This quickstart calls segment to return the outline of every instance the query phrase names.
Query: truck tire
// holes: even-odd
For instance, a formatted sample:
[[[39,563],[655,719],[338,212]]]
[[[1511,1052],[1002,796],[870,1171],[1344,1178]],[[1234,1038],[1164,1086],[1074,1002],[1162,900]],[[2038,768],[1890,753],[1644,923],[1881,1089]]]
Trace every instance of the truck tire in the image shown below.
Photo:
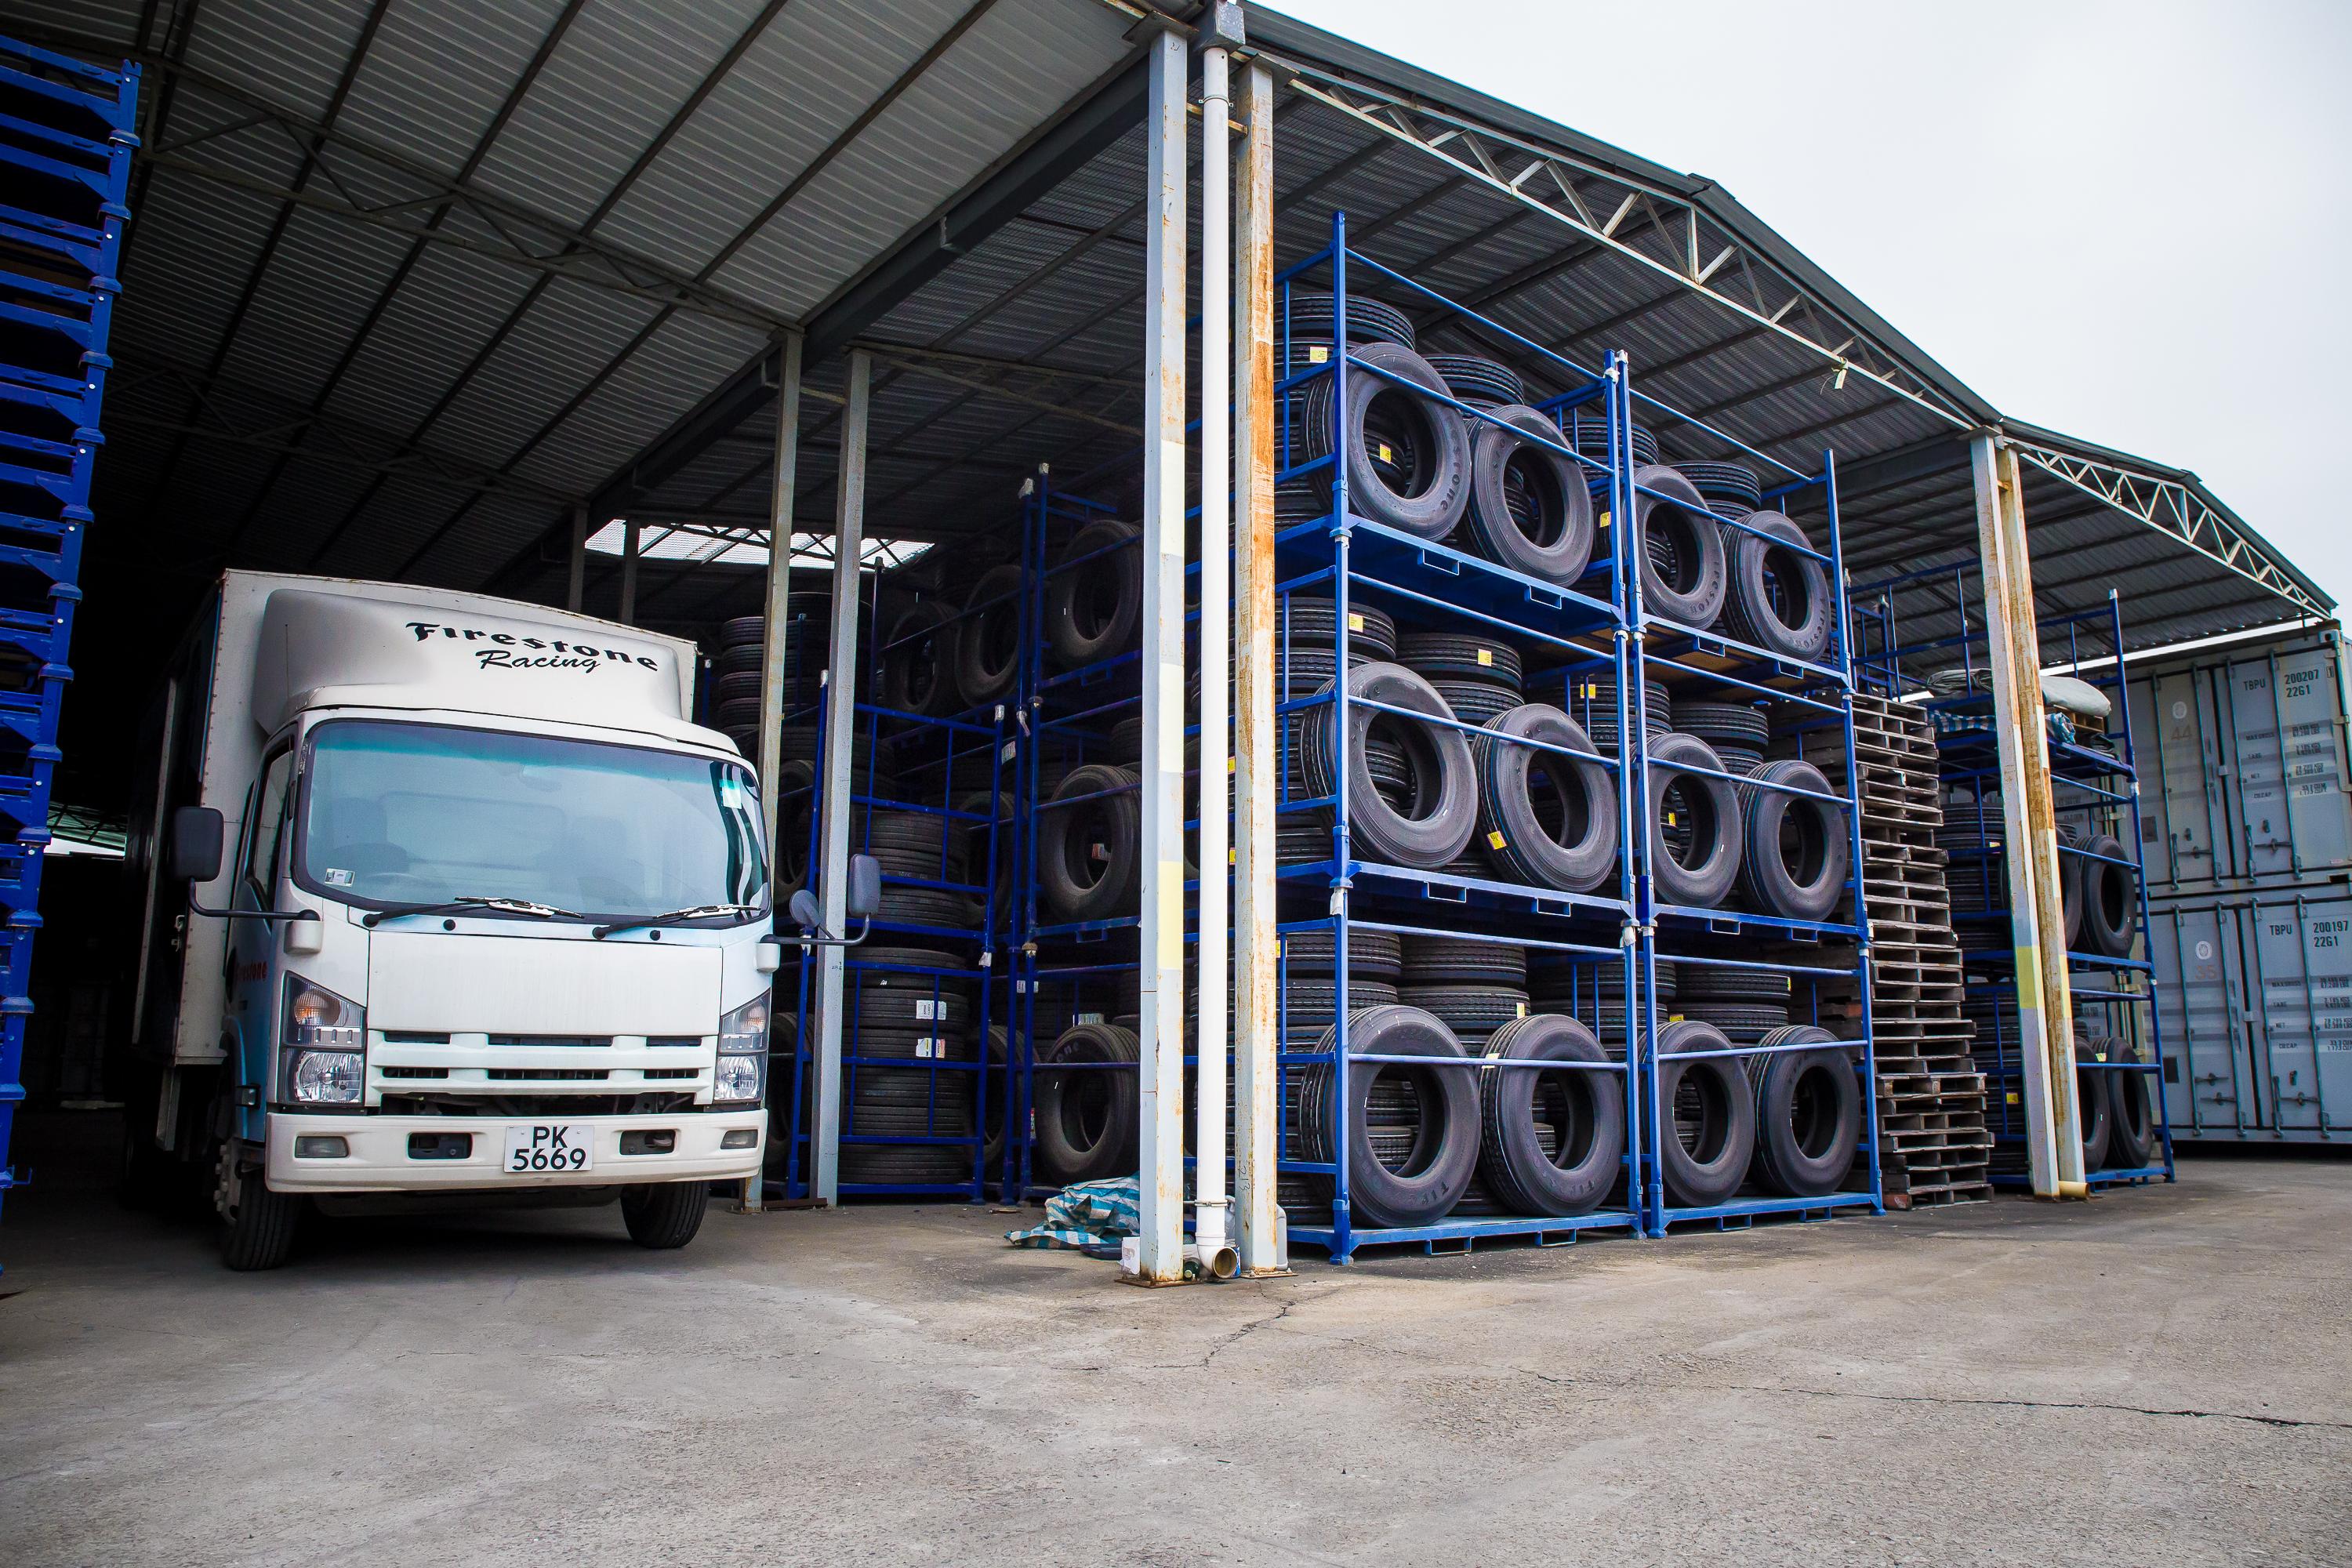
[[[1470,1070],[1434,1065],[1464,1059],[1461,1044],[1440,1020],[1421,1009],[1394,1005],[1355,1011],[1349,1019],[1350,1052],[1363,1055],[1426,1057],[1433,1065],[1423,1069],[1391,1063],[1351,1062],[1344,1089],[1329,1064],[1299,1069],[1297,1121],[1291,1146],[1303,1160],[1335,1161],[1338,1136],[1349,1139],[1350,1204],[1357,1225],[1367,1229],[1432,1224],[1451,1211],[1475,1177],[1481,1136],[1479,1096]],[[1337,1028],[1325,1031],[1316,1050],[1335,1050]]]
[[[2095,1173],[2109,1167],[2114,1121],[2109,1079],[2115,1075],[2103,1065],[2084,1062],[2083,1058],[2112,1048],[2112,1042],[2103,1038],[2077,1038],[2076,1085],[2084,1172]]]
[[[1555,421],[1531,408],[1513,404],[1490,411],[1509,426],[1477,421],[1473,426],[1470,496],[1467,512],[1471,535],[1482,555],[1522,574],[1561,585],[1577,583],[1591,563],[1596,531],[1591,493],[1579,463],[1552,447],[1518,438],[1514,429],[1558,445],[1566,445]]]
[[[982,574],[965,603],[964,618],[959,623],[954,658],[954,675],[960,699],[966,709],[978,709],[997,702],[1012,691],[1021,669],[1024,571],[1018,564],[1006,563]]]
[[[1848,825],[1842,811],[1822,800],[1759,789],[1751,791],[1745,805],[1740,882],[1750,901],[1763,911],[1790,921],[1828,921],[1843,899],[1851,857]],[[1792,759],[1766,763],[1751,776],[1825,795],[1835,793],[1824,775],[1810,763]]]
[[[1757,1134],[1756,1106],[1751,1088],[1736,1058],[1711,1055],[1695,1059],[1682,1053],[1729,1050],[1731,1043],[1712,1025],[1689,1019],[1664,1026],[1656,1035],[1657,1094],[1664,1112],[1659,1163],[1668,1197],[1678,1206],[1696,1207],[1723,1203],[1738,1192],[1751,1163]]]
[[[1806,661],[1819,661],[1828,650],[1835,610],[1823,562],[1780,547],[1787,543],[1810,551],[1811,541],[1800,525],[1778,511],[1753,510],[1739,521],[1759,533],[1732,529],[1728,590],[1724,626],[1733,637],[1770,652]]]
[[[1758,1131],[1753,1171],[1761,1185],[1787,1196],[1819,1197],[1837,1191],[1853,1163],[1863,1127],[1863,1103],[1851,1047],[1826,1030],[1808,1025],[1776,1028],[1759,1040],[1760,1046],[1819,1044],[1823,1049],[1779,1052],[1745,1058],[1755,1099]]]
[[[1530,1069],[1486,1071],[1477,1074],[1483,1131],[1479,1171],[1489,1193],[1510,1213],[1551,1216],[1581,1215],[1596,1209],[1620,1178],[1625,1138],[1625,1110],[1622,1081],[1607,1069],[1571,1068],[1550,1072]],[[1487,1037],[1483,1053],[1488,1059],[1604,1062],[1608,1057],[1583,1025],[1571,1017],[1538,1014],[1519,1019]]]
[[[290,1253],[306,1202],[300,1195],[273,1192],[267,1188],[258,1154],[239,1140],[232,1138],[220,1141],[215,1161],[215,1202],[220,1223],[218,1236],[224,1264],[233,1271],[263,1271],[279,1268]]]
[[[707,1209],[709,1184],[705,1180],[639,1184],[624,1189],[620,1203],[624,1222],[631,1239],[641,1247],[656,1250],[676,1249],[688,1244],[698,1233]]]
[[[1132,912],[1139,886],[1139,800],[1134,790],[1139,775],[1129,769],[1091,764],[1070,773],[1055,795],[1056,800],[1094,796],[1078,805],[1035,813],[1037,884],[1046,906],[1068,921],[1108,919]]]
[[[1351,350],[1351,358],[1385,374],[1350,366],[1345,406],[1337,418],[1350,509],[1360,517],[1427,541],[1444,539],[1461,520],[1469,501],[1470,440],[1459,415],[1407,387],[1450,395],[1438,373],[1409,348],[1394,342],[1374,342]],[[1328,456],[1334,437],[1333,377],[1327,376],[1307,384],[1304,428],[1297,433],[1303,458]]]
[[[1049,574],[1045,589],[1045,637],[1063,668],[1076,668],[1100,662],[1136,647],[1141,623],[1143,567],[1139,527],[1129,522],[1106,521],[1089,524],[1076,534],[1060,559],[1063,563]]]
[[[1706,742],[1677,731],[1649,741],[1650,868],[1661,901],[1690,908],[1719,907],[1739,876],[1743,847],[1739,805],[1734,787],[1725,777],[1682,772],[1675,763],[1720,771],[1720,759]],[[1679,809],[1669,811],[1669,791],[1679,796]]]
[[[1431,724],[1362,707],[1349,708],[1350,830],[1356,852],[1370,859],[1423,868],[1439,868],[1461,855],[1476,827],[1477,779],[1465,731],[1448,725]],[[1453,717],[1444,700],[1423,678],[1399,664],[1364,665],[1348,672],[1349,696],[1443,720]],[[1336,706],[1309,712],[1301,742],[1304,776],[1313,796],[1338,794]],[[1366,757],[1367,743],[1391,741],[1404,751],[1412,785],[1403,801],[1392,804],[1380,795]]]
[[[1728,565],[1720,523],[1698,492],[1675,468],[1652,465],[1636,470],[1633,482],[1646,492],[1635,495],[1633,548],[1637,552],[1643,602],[1647,612],[1693,631],[1706,632],[1722,612],[1728,587]]]
[[[2137,935],[2137,891],[2133,871],[2115,861],[2129,858],[2124,846],[2113,836],[2103,834],[2091,837],[2084,847],[2088,855],[2101,858],[2079,859],[2080,878],[2081,939],[2085,951],[2108,957],[2129,958]]]
[[[1065,1185],[1134,1173],[1138,1160],[1139,1078],[1118,1065],[1048,1072],[1045,1067],[1085,1063],[1128,1064],[1139,1061],[1139,1043],[1134,1031],[1116,1024],[1079,1024],[1063,1032],[1048,1048],[1034,1075],[1034,1147],[1038,1166]]]
[[[1559,752],[1473,738],[1472,750],[1478,771],[1480,806],[1477,844],[1520,882],[1573,892],[1589,892],[1603,881],[1615,864],[1619,826],[1614,779],[1597,761],[1588,763]],[[1598,752],[1583,731],[1559,709],[1529,703],[1514,709],[1485,725],[1497,734],[1543,742],[1597,758]]]

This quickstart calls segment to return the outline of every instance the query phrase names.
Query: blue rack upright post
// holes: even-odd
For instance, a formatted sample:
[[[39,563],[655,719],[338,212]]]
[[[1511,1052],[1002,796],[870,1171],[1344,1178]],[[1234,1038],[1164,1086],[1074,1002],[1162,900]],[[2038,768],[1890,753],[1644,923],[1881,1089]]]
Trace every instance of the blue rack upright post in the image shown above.
[[[58,725],[85,533],[92,520],[91,484],[99,447],[111,311],[117,293],[140,77],[137,66],[105,68],[0,37],[0,1194],[17,1179],[6,1160],[15,1108],[22,1099],[21,1072],[41,877],[58,748]]]

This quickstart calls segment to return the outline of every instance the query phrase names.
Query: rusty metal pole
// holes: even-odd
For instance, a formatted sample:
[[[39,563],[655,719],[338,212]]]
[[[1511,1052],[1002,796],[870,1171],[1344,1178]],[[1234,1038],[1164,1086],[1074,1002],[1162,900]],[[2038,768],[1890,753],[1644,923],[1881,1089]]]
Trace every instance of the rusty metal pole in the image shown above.
[[[2003,857],[2009,888],[2029,1173],[2037,1197],[2079,1198],[2086,1195],[2075,1085],[2063,920],[2056,854],[2056,828],[2040,679],[2040,647],[2017,458],[1997,436],[1984,432],[1972,440],[1972,454],[1995,727],[2002,791]]]
[[[1226,1178],[1230,892],[1229,773],[1231,518],[1229,400],[1232,373],[1229,48],[1222,40],[1203,48],[1201,100],[1202,188],[1200,410],[1200,731],[1197,797],[1198,934],[1194,1170],[1194,1243],[1204,1277],[1229,1278],[1235,1270]],[[1240,7],[1223,5],[1212,7],[1212,21],[1230,19],[1233,42],[1239,42]]]
[[[1234,1180],[1239,1272],[1246,1278],[1287,1272],[1277,1245],[1276,1163],[1283,1100],[1277,1063],[1276,805],[1278,792],[1275,684],[1276,607],[1274,547],[1274,80],[1266,67],[1252,62],[1244,70],[1240,111],[1246,131],[1235,195],[1236,310],[1234,400],[1236,481],[1234,497],[1235,655],[1234,793]]]
[[[1183,1279],[1184,851],[1183,823],[1185,648],[1188,54],[1184,37],[1160,22],[1149,47],[1143,508],[1142,750],[1140,782],[1141,886],[1139,935],[1139,1185],[1136,1269],[1124,1277],[1142,1284],[1177,1284]]]
[[[797,458],[797,440],[802,389],[803,335],[794,331],[782,342],[772,472],[770,552],[765,587],[764,637],[757,766],[766,840],[772,862],[777,825],[781,752],[782,705],[787,648],[790,570]],[[803,648],[802,659],[811,658],[814,650]]]
[[[858,632],[871,358],[863,349],[850,354],[840,445],[829,656],[825,676],[817,881],[824,931],[837,935],[845,932]],[[812,1134],[812,1194],[827,1206],[837,1205],[843,1081],[841,1066],[845,951],[838,945],[815,949],[818,970],[814,1026],[814,1125]]]

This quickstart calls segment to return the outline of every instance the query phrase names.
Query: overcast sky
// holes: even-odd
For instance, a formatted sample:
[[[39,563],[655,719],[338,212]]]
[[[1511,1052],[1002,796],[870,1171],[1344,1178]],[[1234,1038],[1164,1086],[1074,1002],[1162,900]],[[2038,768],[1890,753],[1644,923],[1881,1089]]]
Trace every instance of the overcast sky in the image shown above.
[[[2352,230],[2346,162],[2352,146],[2352,4],[2011,3],[1946,5],[1828,3],[1597,5],[1572,0],[1275,0],[1279,8],[1660,163],[1714,179],[2005,414],[2198,472],[2222,499],[2340,600],[2352,601],[2352,488],[2333,477],[2352,424],[2352,307],[2344,283]]]

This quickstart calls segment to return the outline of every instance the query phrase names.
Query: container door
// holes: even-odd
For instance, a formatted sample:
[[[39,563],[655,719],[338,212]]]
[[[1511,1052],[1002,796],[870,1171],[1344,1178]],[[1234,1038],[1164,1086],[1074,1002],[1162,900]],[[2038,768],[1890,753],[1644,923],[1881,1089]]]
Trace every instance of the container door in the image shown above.
[[[2216,826],[2223,819],[2214,795],[2222,769],[2197,671],[2183,670],[2156,677],[2145,705],[2154,730],[2153,744],[2135,734],[2135,750],[2145,770],[2152,760],[2160,791],[2143,784],[2143,856],[2151,888],[2208,881],[2224,874],[2226,868],[2217,862]]]
[[[2338,647],[2332,636],[2319,647],[2279,653],[2274,659],[2275,683],[2284,721],[2286,789],[2294,868],[2299,876],[2323,875],[2352,865],[2352,796],[2347,794],[2345,727]]]
[[[2257,1124],[2258,1106],[2247,1089],[2252,1081],[2235,911],[2208,904],[2151,910],[2149,933],[2158,1019],[2166,1049],[2164,1085],[2168,1118],[2179,1137],[2234,1135]]]
[[[2265,657],[2233,662],[2227,670],[2220,691],[2227,705],[2238,798],[2236,823],[2239,833],[2236,871],[2252,876],[2292,876],[2295,869],[2282,745],[2278,684],[2273,661]]]
[[[2256,1063],[2263,1096],[2274,1111],[2273,1125],[2282,1131],[2309,1133],[2343,1128],[2352,1105],[2352,899],[2337,897],[2264,902],[2246,911],[2254,936],[2248,961],[2261,996]]]

